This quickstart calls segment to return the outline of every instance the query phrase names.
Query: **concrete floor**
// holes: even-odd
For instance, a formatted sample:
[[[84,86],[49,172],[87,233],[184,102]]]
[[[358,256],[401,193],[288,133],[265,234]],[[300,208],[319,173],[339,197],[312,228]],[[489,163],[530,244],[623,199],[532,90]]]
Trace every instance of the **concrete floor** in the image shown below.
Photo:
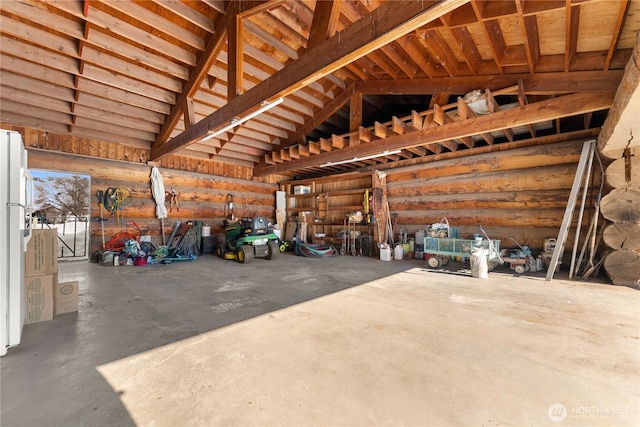
[[[336,426],[405,425],[409,426],[640,425],[640,292],[624,287],[558,279],[545,283],[543,273],[516,277],[509,269],[496,269],[484,280],[466,275],[428,271],[420,261],[381,262],[375,259],[345,256],[323,259],[300,258],[288,253],[273,261],[258,259],[246,266],[205,255],[192,262],[136,267],[106,267],[90,263],[60,263],[59,281],[80,280],[80,312],[58,316],[52,321],[24,326],[23,343],[1,359],[1,426],[13,426]]]

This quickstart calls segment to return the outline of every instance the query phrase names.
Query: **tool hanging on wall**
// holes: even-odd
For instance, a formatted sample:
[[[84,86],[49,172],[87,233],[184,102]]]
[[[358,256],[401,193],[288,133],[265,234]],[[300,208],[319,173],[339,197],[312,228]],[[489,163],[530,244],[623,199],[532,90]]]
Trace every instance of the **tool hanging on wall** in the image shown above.
[[[110,187],[104,192],[103,201],[104,206],[111,214],[116,216],[117,226],[118,232],[124,227],[124,218],[122,214],[123,208],[132,204],[132,196],[127,189]]]
[[[179,211],[178,194],[172,186],[170,193],[170,208],[169,212],[172,212],[174,205],[175,205],[177,213]]]
[[[100,212],[100,216],[99,220],[101,224],[102,248],[105,249],[105,238],[104,225],[104,221],[109,220],[104,218],[103,214],[104,202],[104,192],[101,190],[97,190],[96,195],[98,199],[99,203]]]
[[[370,194],[368,189],[366,189],[364,194],[363,207],[364,214],[366,223],[371,223],[372,221],[370,210],[370,203],[371,199],[370,198]]]
[[[229,194],[226,195],[224,209],[224,217],[229,220],[234,220],[233,205],[233,195],[229,193]]]

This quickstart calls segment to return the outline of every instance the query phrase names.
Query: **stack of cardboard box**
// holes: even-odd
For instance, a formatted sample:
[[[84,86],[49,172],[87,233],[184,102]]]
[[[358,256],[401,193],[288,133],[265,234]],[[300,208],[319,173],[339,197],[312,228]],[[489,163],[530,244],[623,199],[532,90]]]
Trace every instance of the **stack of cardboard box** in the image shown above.
[[[78,306],[78,281],[58,283],[57,254],[57,246],[58,238],[56,229],[44,229],[42,230],[34,230],[25,254],[26,317],[25,324],[33,323],[51,320],[55,315],[76,311]]]

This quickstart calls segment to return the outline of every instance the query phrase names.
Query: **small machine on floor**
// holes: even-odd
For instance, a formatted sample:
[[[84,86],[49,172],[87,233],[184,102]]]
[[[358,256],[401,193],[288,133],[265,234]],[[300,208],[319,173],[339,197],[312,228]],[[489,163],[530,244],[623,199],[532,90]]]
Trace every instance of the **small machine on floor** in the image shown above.
[[[250,218],[246,217],[235,221],[224,220],[225,237],[226,241],[224,245],[219,245],[217,249],[217,253],[221,258],[230,259],[234,259],[243,264],[252,262],[255,256],[271,260],[276,259],[280,252],[278,236],[272,232],[267,221],[264,217]]]

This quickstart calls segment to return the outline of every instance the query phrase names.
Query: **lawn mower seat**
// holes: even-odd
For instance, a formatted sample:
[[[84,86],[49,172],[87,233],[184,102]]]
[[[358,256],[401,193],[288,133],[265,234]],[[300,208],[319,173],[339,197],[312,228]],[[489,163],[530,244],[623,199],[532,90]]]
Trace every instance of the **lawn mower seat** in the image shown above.
[[[257,217],[253,219],[251,229],[252,227],[252,235],[258,235],[267,234],[268,232],[268,223],[264,217]]]

